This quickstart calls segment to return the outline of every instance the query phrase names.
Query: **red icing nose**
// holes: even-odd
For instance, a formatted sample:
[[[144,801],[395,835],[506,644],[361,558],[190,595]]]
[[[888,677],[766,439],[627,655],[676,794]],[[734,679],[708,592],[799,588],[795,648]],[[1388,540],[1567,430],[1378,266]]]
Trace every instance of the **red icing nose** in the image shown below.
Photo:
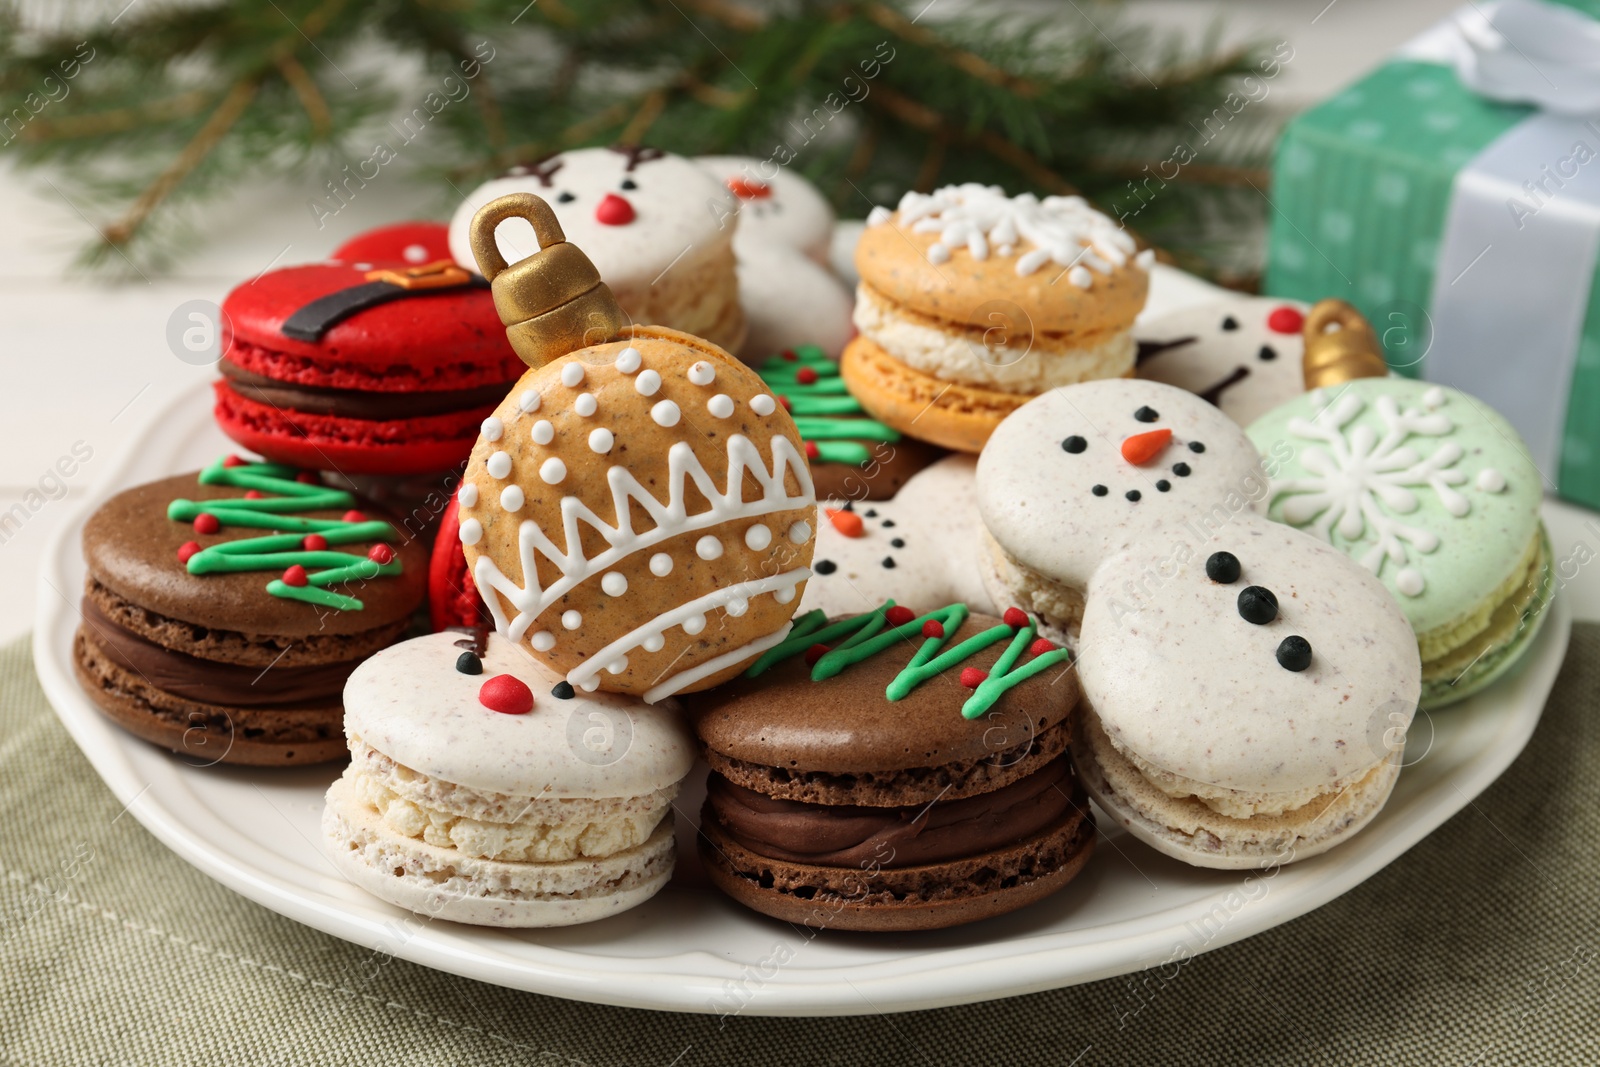
[[[505,714],[526,714],[534,708],[534,697],[528,686],[520,680],[510,675],[495,675],[486,680],[480,688],[479,702],[490,710]]]
[[[1134,465],[1144,465],[1156,457],[1170,442],[1173,432],[1169,429],[1157,429],[1128,437],[1122,442],[1121,451],[1125,460]]]
[[[1282,306],[1273,310],[1266,319],[1268,328],[1274,332],[1282,334],[1290,334],[1299,333],[1303,327],[1304,317],[1301,312],[1291,306]]]
[[[595,219],[602,224],[617,226],[629,224],[636,218],[635,208],[624,198],[615,194],[607,194],[599,202],[595,211]]]

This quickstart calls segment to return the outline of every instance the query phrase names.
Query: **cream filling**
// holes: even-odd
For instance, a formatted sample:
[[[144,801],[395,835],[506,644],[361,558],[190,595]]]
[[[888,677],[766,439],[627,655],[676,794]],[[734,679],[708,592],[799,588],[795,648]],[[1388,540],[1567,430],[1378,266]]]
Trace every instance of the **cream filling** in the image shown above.
[[[1497,635],[1488,633],[1498,611],[1524,589],[1523,601],[1530,600],[1537,590],[1537,574],[1546,564],[1543,551],[1544,533],[1542,525],[1535,531],[1518,564],[1501,584],[1464,615],[1419,635],[1419,649],[1426,675],[1431,664],[1435,675],[1449,668],[1437,664],[1470,643],[1487,648],[1511,638],[1520,622],[1520,610],[1508,613],[1501,626],[1511,632]],[[1474,642],[1481,634],[1490,639]],[[1467,658],[1474,659],[1481,651]]]
[[[1058,386],[1125,375],[1134,367],[1137,346],[1130,329],[1096,333],[1089,344],[1038,331],[1030,338],[997,319],[993,326],[940,323],[904,312],[864,283],[859,288],[853,317],[859,332],[899,361],[940,380],[985,386],[1006,392],[1029,395],[1042,393]]]

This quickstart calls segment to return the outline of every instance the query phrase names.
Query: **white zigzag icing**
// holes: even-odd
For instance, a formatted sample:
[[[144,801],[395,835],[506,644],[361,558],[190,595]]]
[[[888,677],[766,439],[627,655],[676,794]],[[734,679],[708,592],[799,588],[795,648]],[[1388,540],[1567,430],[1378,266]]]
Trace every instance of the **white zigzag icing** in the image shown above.
[[[617,525],[608,524],[577,496],[566,496],[560,501],[565,548],[558,547],[534,520],[524,520],[518,528],[519,556],[525,585],[520,586],[507,577],[486,554],[477,559],[473,575],[499,631],[519,641],[538,616],[577,585],[628,556],[679,535],[729,522],[815,504],[814,487],[805,460],[785,436],[772,437],[773,468],[768,472],[759,448],[746,436],[734,434],[727,441],[727,488],[720,491],[687,442],[676,442],[669,448],[668,500],[664,505],[624,467],[614,465],[606,472]],[[583,555],[580,524],[587,524],[601,535],[609,547],[591,558]],[[689,480],[710,503],[710,509],[688,516],[685,488]],[[554,563],[562,575],[547,588],[540,586],[537,564],[539,555]],[[645,533],[634,532],[629,502],[638,504],[656,525]],[[753,476],[763,492],[759,499],[747,502],[742,499],[746,474]],[[791,497],[784,481],[792,470],[801,490]],[[499,596],[510,602],[516,613],[508,620]]]

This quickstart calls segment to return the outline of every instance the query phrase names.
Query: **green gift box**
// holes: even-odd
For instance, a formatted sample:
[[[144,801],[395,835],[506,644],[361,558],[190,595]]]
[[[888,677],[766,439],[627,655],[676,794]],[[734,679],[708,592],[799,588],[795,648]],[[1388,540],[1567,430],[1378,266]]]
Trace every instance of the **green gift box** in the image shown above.
[[[1600,0],[1567,0],[1562,6],[1507,0],[1503,5],[1477,4],[1416,40],[1378,70],[1292,121],[1279,142],[1274,167],[1266,292],[1309,301],[1334,296],[1349,300],[1371,320],[1397,373],[1452,385],[1500,409],[1524,437],[1548,487],[1575,501],[1600,508],[1600,192],[1600,114],[1562,113],[1591,107],[1573,87],[1600,81],[1600,50],[1579,47],[1600,33]],[[1496,101],[1501,87],[1489,76],[1506,69],[1551,91],[1541,105]],[[1473,49],[1474,29],[1500,25],[1500,50],[1485,60]],[[1564,53],[1593,66],[1570,72],[1558,68]],[[1489,85],[1473,84],[1479,59]]]

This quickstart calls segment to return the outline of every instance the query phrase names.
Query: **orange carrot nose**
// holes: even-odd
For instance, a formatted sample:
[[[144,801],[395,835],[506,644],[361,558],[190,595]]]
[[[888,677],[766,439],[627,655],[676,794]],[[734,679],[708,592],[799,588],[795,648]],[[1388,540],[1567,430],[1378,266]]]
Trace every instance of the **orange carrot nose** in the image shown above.
[[[1156,457],[1170,442],[1173,432],[1169,429],[1157,429],[1128,437],[1121,444],[1122,455],[1130,463],[1136,465],[1144,465]]]

